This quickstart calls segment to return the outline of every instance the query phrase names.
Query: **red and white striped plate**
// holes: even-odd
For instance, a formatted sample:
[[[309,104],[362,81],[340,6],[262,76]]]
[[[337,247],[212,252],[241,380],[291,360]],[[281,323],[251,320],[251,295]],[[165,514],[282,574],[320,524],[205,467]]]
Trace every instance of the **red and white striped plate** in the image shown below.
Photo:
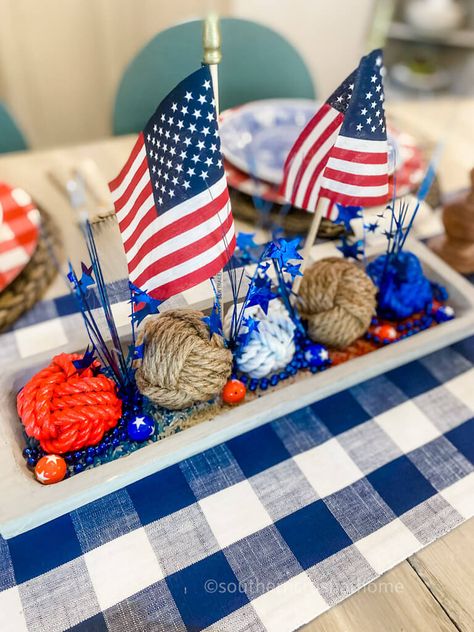
[[[4,183],[0,182],[0,291],[4,290],[20,273],[30,260],[37,246],[39,238],[40,214],[30,197],[23,189],[11,187]]]

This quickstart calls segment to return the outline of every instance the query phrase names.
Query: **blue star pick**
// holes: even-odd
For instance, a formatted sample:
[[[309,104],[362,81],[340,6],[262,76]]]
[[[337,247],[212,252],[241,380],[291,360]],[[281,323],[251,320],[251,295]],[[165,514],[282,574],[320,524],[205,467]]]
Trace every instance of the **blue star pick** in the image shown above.
[[[364,224],[364,228],[370,233],[375,233],[378,227],[379,227],[379,223],[377,222],[372,222],[368,224]]]
[[[352,231],[350,222],[354,219],[362,217],[362,207],[354,206],[344,206],[340,204],[337,204],[338,214],[337,218],[333,221],[337,224],[344,224],[346,231]]]
[[[342,253],[345,258],[351,258],[356,260],[360,260],[360,256],[363,255],[363,242],[360,240],[353,242],[355,243],[350,244],[345,237],[343,237],[341,246],[338,246],[337,249]]]
[[[202,318],[203,322],[209,327],[210,337],[211,339],[214,334],[223,335],[222,327],[222,323],[220,315],[220,311],[218,306],[215,302],[209,316]]]
[[[89,345],[85,350],[83,357],[77,360],[73,360],[72,362],[74,366],[78,371],[83,370],[90,367],[95,360],[94,355],[94,348],[89,349]]]
[[[88,267],[81,261],[81,267],[82,273],[81,278],[79,281],[79,285],[84,289],[91,286],[95,284],[95,282],[92,276],[92,272],[93,268],[92,266]]]
[[[237,248],[241,250],[245,250],[251,248],[258,247],[254,240],[255,233],[251,233],[239,232],[236,238],[236,242]]]

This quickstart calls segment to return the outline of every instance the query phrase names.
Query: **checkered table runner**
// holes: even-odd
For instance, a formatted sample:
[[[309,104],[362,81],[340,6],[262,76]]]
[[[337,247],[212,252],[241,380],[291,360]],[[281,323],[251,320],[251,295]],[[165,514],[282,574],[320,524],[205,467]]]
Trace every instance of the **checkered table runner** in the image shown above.
[[[298,628],[474,514],[474,336],[435,353],[297,411],[186,460],[20,536],[0,542],[0,630],[13,632],[98,631],[149,631],[282,632]]]

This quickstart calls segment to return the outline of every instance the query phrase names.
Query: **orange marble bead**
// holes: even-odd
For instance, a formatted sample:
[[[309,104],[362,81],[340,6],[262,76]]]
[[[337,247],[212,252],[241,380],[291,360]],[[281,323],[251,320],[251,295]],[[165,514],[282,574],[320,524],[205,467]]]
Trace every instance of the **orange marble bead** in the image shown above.
[[[35,467],[35,475],[37,480],[43,484],[47,485],[48,484],[56,483],[64,479],[67,469],[66,461],[60,456],[51,454],[43,456],[38,462]]]
[[[235,404],[241,402],[245,398],[246,392],[246,387],[240,380],[234,379],[228,381],[224,387],[222,393],[222,397],[224,402],[228,404]]]
[[[397,331],[392,325],[384,324],[378,326],[374,328],[373,333],[376,336],[381,340],[395,340],[397,337]]]

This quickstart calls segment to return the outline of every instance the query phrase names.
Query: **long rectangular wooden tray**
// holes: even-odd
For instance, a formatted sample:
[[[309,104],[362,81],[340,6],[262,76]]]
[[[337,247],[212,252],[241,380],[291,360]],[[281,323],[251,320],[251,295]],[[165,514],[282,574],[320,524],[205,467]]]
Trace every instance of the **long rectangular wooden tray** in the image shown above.
[[[411,239],[406,248],[418,256],[428,277],[446,287],[450,295],[449,302],[457,312],[455,319],[406,339],[340,365],[318,374],[306,376],[276,390],[267,392],[261,397],[220,414],[213,419],[190,428],[141,449],[128,456],[84,472],[55,485],[40,486],[27,469],[22,455],[23,441],[15,405],[16,393],[33,374],[50,361],[53,352],[16,364],[10,372],[0,377],[0,533],[6,539],[28,530],[181,460],[276,418],[448,345],[474,333],[474,288],[422,244]],[[314,247],[313,254],[316,259],[336,254],[333,243]],[[85,338],[79,338],[65,347],[58,348],[55,352],[81,350],[86,344]],[[368,255],[373,257],[385,247],[381,244]],[[202,300],[197,306],[203,308],[208,300]]]

